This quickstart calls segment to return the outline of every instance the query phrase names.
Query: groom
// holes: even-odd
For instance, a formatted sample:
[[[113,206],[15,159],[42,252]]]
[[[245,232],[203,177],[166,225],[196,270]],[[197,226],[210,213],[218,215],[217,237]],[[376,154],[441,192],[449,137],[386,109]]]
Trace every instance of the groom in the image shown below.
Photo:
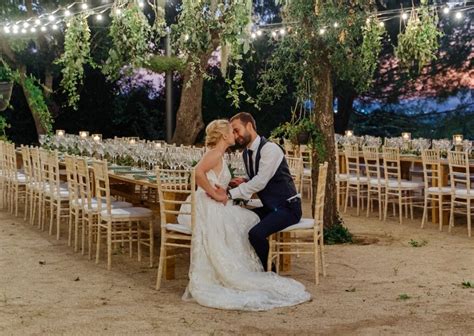
[[[255,120],[249,113],[241,112],[230,119],[236,142],[245,148],[243,152],[243,159],[248,179],[238,178],[232,180],[230,185],[235,187],[227,192],[228,199],[250,199],[255,192],[263,203],[263,207],[252,210],[260,217],[260,222],[249,231],[249,239],[264,267],[267,271],[267,261],[269,250],[269,245],[267,237],[274,233],[282,230],[300,221],[302,214],[300,195],[298,194],[282,148],[276,144],[258,135]]]

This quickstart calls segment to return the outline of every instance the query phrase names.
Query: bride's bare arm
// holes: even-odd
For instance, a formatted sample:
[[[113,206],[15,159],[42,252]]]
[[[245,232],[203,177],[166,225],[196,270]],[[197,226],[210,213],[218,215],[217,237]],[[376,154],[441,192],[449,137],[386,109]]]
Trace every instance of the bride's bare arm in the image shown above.
[[[227,203],[227,196],[222,194],[217,191],[215,186],[210,183],[206,175],[208,171],[217,167],[220,162],[222,162],[222,154],[215,150],[211,150],[206,152],[200,161],[195,168],[196,183],[200,187],[211,197],[218,202]]]

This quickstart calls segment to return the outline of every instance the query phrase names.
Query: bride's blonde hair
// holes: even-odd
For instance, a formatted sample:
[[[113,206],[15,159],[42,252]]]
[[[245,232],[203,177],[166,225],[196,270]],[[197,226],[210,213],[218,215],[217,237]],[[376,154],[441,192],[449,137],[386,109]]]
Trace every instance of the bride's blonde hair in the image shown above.
[[[211,148],[215,147],[218,142],[222,139],[224,135],[228,133],[230,125],[230,121],[223,119],[219,119],[211,122],[206,128],[206,134],[205,143],[206,147]]]

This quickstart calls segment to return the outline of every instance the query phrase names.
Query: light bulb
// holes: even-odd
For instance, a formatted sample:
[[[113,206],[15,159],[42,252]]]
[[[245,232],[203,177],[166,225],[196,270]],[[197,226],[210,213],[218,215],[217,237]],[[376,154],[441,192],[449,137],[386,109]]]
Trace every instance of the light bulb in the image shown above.
[[[36,31],[36,28],[34,27],[33,27],[29,30],[33,33],[37,32]]]
[[[272,31],[272,33],[271,33],[273,37],[276,37],[277,35],[276,31]]]
[[[280,32],[281,35],[285,35],[286,31],[284,28],[281,28],[279,32]]]
[[[455,14],[455,18],[459,20],[460,19],[464,16],[463,15],[461,12],[458,12]]]
[[[58,25],[56,24],[54,24],[53,26],[52,24],[52,28],[53,30],[57,30],[58,29]]]
[[[44,32],[48,29],[44,26],[43,26],[39,29],[43,32]]]
[[[335,22],[333,26],[335,27],[333,28],[337,28],[339,26],[338,22]]]
[[[86,10],[88,7],[87,3],[82,3],[81,5],[81,9]]]
[[[189,34],[185,34],[184,38],[186,42],[187,41],[188,41],[190,37]]]
[[[27,31],[24,27],[21,31],[21,33],[25,34]]]
[[[256,33],[251,33],[251,38],[254,39],[257,37]]]
[[[256,34],[258,35],[256,36],[261,36],[262,35],[262,31],[261,30],[257,30]]]
[[[69,10],[65,10],[64,12],[64,16],[67,17],[68,17],[72,14],[71,13]]]
[[[121,15],[122,12],[120,8],[116,8],[118,9],[115,9],[115,14],[117,15]]]
[[[403,20],[407,20],[408,18],[408,14],[407,13],[403,13],[401,17],[402,17]]]
[[[52,22],[55,20],[55,16],[54,15],[50,15],[48,18],[49,21]]]
[[[41,24],[41,20],[40,19],[36,19],[35,22],[36,25],[40,25]]]
[[[102,21],[103,17],[101,14],[97,14],[96,16],[96,20],[98,21]]]
[[[448,7],[444,7],[443,10],[444,15],[445,14],[449,14],[450,10],[450,8]]]
[[[145,5],[143,1],[139,1],[138,5],[139,5],[140,8],[144,8]]]
[[[324,28],[322,28],[319,30],[319,34],[321,35],[324,35],[326,31]]]
[[[29,23],[28,22],[24,22],[23,24],[23,28],[28,28],[29,27]]]
[[[384,22],[380,22],[379,25],[380,27],[384,27],[385,23],[384,25]]]

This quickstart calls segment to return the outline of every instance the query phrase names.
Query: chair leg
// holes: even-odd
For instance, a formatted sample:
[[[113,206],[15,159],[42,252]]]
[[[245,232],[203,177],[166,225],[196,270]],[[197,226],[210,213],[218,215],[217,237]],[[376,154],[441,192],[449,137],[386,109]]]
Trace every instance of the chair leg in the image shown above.
[[[442,231],[443,225],[443,196],[441,193],[439,196],[439,210],[439,231]]]
[[[386,222],[388,209],[388,193],[386,190],[385,196],[384,213],[384,222]]]
[[[73,230],[72,226],[74,214],[74,210],[75,209],[71,208],[69,214],[68,232],[68,246],[70,247],[72,243],[72,228]]]
[[[112,233],[111,222],[108,222],[107,225],[107,269],[109,270],[111,269],[112,259]]]
[[[79,216],[78,212],[75,213],[74,224],[74,252],[77,252],[78,250],[78,245],[79,227]]]
[[[166,252],[166,234],[165,229],[162,229],[161,239],[161,243],[159,261],[158,269],[157,274],[156,289],[159,290],[161,286],[161,282],[163,274],[162,275],[164,263],[167,257]]]
[[[149,236],[150,242],[149,240],[150,258],[150,267],[153,267],[154,259],[154,233],[153,220],[150,220],[149,223]]]
[[[454,225],[454,205],[455,197],[453,196],[451,196],[451,202],[450,217],[448,229],[448,232],[451,232],[451,230]]]
[[[427,221],[427,216],[428,200],[428,194],[425,194],[424,201],[424,206],[423,213],[422,217],[421,228],[424,228],[424,224],[426,219]]]
[[[314,242],[314,252],[313,250],[314,255],[314,259],[315,277],[315,281],[316,285],[319,285],[319,258],[320,260],[319,251],[319,237],[314,237],[316,238]]]
[[[399,189],[398,196],[399,194],[399,223],[402,224],[403,218],[403,202],[402,193]]]
[[[99,217],[97,228],[97,238],[96,255],[96,264],[100,263],[99,262],[100,255],[100,251],[101,233],[101,227],[100,223],[101,221]]]
[[[468,197],[467,202],[467,221],[468,233],[468,237],[471,237],[471,203],[470,205],[471,201]]]

